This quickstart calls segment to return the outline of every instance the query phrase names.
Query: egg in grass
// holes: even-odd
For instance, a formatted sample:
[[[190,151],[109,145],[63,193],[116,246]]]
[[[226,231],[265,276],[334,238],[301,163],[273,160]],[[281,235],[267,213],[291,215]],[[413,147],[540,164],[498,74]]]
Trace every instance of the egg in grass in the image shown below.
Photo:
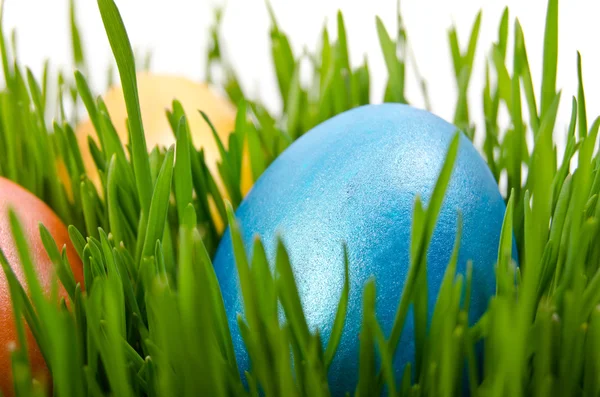
[[[320,124],[297,140],[270,165],[238,208],[236,214],[249,258],[256,254],[253,244],[259,236],[266,256],[274,271],[279,241],[286,249],[294,275],[304,317],[312,331],[318,330],[325,345],[329,342],[344,281],[344,261],[347,253],[350,283],[347,312],[336,355],[329,370],[329,390],[333,396],[343,396],[355,389],[358,383],[363,316],[363,287],[374,276],[377,293],[376,317],[386,336],[390,335],[396,316],[399,301],[409,274],[415,200],[417,196],[428,206],[457,128],[432,113],[406,105],[386,103],[359,107],[340,114]],[[456,274],[466,274],[469,260],[473,263],[473,280],[469,304],[469,319],[473,323],[483,315],[495,288],[495,265],[498,255],[498,245],[505,212],[504,200],[486,163],[466,136],[460,132],[457,142],[456,160],[432,235],[427,254],[427,314],[430,323],[447,267],[453,254],[461,213],[460,246],[457,255]],[[213,263],[222,293],[240,373],[253,369],[247,343],[255,343],[244,337],[240,329],[238,315],[246,316],[242,288],[237,270],[231,233],[227,230],[217,250]],[[408,315],[393,360],[396,379],[401,379],[406,365],[415,363],[416,331],[413,315]],[[288,321],[280,309],[281,321]]]
[[[11,230],[9,218],[9,210],[13,210],[18,217],[30,249],[30,255],[43,291],[48,295],[52,289],[55,276],[54,266],[46,251],[40,236],[39,224],[43,224],[54,239],[59,248],[65,246],[68,260],[71,266],[75,281],[83,285],[83,271],[81,262],[69,238],[68,231],[65,225],[53,211],[39,198],[19,185],[0,176],[0,248],[17,278],[27,291],[26,280]],[[11,348],[16,344],[18,339],[8,282],[4,273],[0,271],[0,391],[6,396],[13,395],[13,384],[11,358]],[[43,381],[49,381],[48,370],[39,348],[31,332],[27,329],[27,340],[29,357],[33,378]],[[59,289],[59,297],[65,299],[69,298],[62,285]]]
[[[151,150],[155,147],[170,147],[176,140],[167,116],[166,111],[172,108],[173,100],[178,100],[182,106],[188,121],[192,142],[195,147],[203,149],[205,162],[215,181],[223,198],[228,199],[228,194],[218,171],[218,164],[221,160],[219,149],[210,127],[198,110],[206,114],[215,128],[220,139],[226,147],[231,133],[235,130],[236,108],[231,102],[206,83],[197,82],[181,76],[148,72],[140,72],[137,76],[138,96],[147,148]],[[102,96],[112,122],[123,145],[128,142],[127,113],[122,87],[115,84]],[[96,186],[100,186],[100,178],[88,144],[88,136],[98,143],[98,136],[90,119],[81,122],[77,127],[76,133],[87,175]],[[241,191],[244,196],[252,187],[252,179],[249,154],[246,144],[243,152],[241,178]],[[224,223],[218,214],[215,203],[210,199],[211,215],[219,232],[223,231]]]

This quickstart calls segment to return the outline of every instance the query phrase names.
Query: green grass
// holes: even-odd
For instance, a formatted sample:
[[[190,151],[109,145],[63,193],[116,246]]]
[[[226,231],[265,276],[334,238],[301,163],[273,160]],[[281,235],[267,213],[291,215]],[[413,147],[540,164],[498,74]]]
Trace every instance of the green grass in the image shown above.
[[[294,53],[270,6],[272,57],[283,113],[275,115],[244,93],[233,69],[222,57],[219,30],[221,10],[216,11],[215,25],[211,28],[207,70],[220,67],[227,78],[223,87],[239,108],[234,132],[226,146],[216,138],[223,157],[218,176],[208,172],[203,151],[193,148],[184,110],[176,100],[166,113],[178,142],[171,148],[146,148],[134,72],[140,68],[114,0],[98,0],[99,9],[118,67],[129,117],[129,145],[121,145],[103,102],[86,84],[86,59],[72,0],[69,12],[75,75],[59,70],[56,114],[51,114],[49,63],[45,64],[41,83],[14,56],[14,44],[2,30],[0,50],[6,85],[0,94],[0,175],[16,181],[47,202],[65,222],[84,267],[85,286],[76,284],[65,256],[43,227],[40,234],[69,300],[59,305],[42,293],[19,221],[11,212],[9,220],[30,289],[27,295],[0,251],[0,263],[10,287],[20,341],[12,354],[15,390],[22,396],[43,396],[44,386],[31,380],[24,330],[25,321],[32,331],[52,373],[55,396],[116,396],[243,395],[328,396],[327,373],[338,346],[350,291],[347,257],[345,281],[328,345],[322,346],[320,336],[307,327],[287,252],[280,243],[272,275],[260,240],[255,242],[253,257],[247,257],[233,213],[241,201],[242,146],[248,144],[254,181],[287,146],[312,127],[347,109],[371,102],[368,60],[356,68],[350,65],[343,15],[338,13],[336,39],[324,28],[318,50]],[[543,55],[543,76],[540,88],[534,85],[522,28],[505,9],[484,70],[473,69],[482,14],[476,14],[468,42],[460,44],[454,28],[448,34],[458,94],[453,121],[470,138],[483,136],[482,152],[498,182],[505,174],[509,193],[496,264],[497,289],[484,316],[472,327],[467,320],[471,282],[471,266],[465,274],[455,274],[459,234],[427,329],[426,254],[458,148],[454,138],[428,206],[415,199],[410,267],[390,336],[383,333],[375,317],[374,304],[377,293],[373,280],[365,284],[357,389],[347,391],[356,396],[376,395],[385,387],[391,396],[457,396],[466,385],[474,396],[599,396],[600,388],[600,246],[593,243],[600,238],[600,154],[595,150],[600,121],[587,116],[580,53],[577,58],[578,84],[562,159],[557,156],[555,123],[560,101],[565,99],[555,84],[558,53],[558,0],[548,0]],[[251,373],[239,373],[217,280],[210,260],[221,237],[208,205],[214,200],[219,218],[229,224],[244,301],[245,317],[238,322],[253,364]],[[405,103],[406,66],[416,65],[400,12],[397,33],[391,35],[379,18],[374,22],[388,74],[384,101]],[[65,103],[83,103],[99,136],[98,143],[88,141],[102,180],[99,190],[86,176],[72,126],[81,115],[64,115]],[[411,306],[417,328],[415,364],[407,366],[401,379],[395,379],[391,360]],[[470,80],[484,77],[483,106],[485,125],[475,126],[467,97]],[[303,61],[311,65],[311,81],[301,83],[298,69]],[[59,162],[65,166],[72,193],[57,179]],[[427,82],[417,74],[425,103],[429,107]],[[230,202],[224,201],[215,182],[223,179]],[[512,263],[513,234],[518,248],[520,267]],[[502,108],[510,115],[508,128],[498,123]],[[482,341],[485,353],[480,364],[474,347]],[[287,323],[278,321],[278,304],[285,310]],[[506,63],[508,47],[514,51],[512,66]]]

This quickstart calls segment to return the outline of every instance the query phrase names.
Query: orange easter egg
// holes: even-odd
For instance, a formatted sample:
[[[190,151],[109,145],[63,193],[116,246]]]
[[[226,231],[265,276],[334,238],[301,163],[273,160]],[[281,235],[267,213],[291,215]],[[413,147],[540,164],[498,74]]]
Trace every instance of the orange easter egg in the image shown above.
[[[47,254],[41,239],[38,226],[41,222],[48,230],[61,250],[66,244],[67,256],[72,268],[76,281],[83,285],[83,271],[81,261],[71,243],[66,226],[50,208],[36,196],[19,185],[7,179],[0,177],[0,246],[18,280],[27,290],[25,277],[13,238],[9,222],[8,211],[10,207],[16,212],[30,247],[30,254],[44,292],[49,293],[52,287],[52,280],[54,276],[54,266]],[[4,272],[0,270],[0,389],[5,396],[13,395],[13,391],[10,347],[17,343],[17,335],[14,322],[9,286]],[[49,374],[40,350],[35,341],[29,329],[27,335],[29,357],[33,374],[36,379],[49,380]],[[60,296],[66,299],[68,295],[62,287],[58,290]]]

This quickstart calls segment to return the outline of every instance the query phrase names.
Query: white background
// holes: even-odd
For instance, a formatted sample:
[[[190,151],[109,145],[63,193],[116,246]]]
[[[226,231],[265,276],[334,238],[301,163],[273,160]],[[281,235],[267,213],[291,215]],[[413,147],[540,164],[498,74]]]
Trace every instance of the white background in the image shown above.
[[[481,95],[484,72],[483,66],[491,44],[496,39],[500,17],[505,5],[510,7],[511,32],[514,18],[518,17],[524,30],[534,82],[539,93],[546,0],[404,0],[401,6],[406,26],[421,72],[428,81],[433,111],[448,120],[452,119],[456,94],[446,31],[453,25],[457,26],[460,42],[464,49],[477,10],[484,10],[475,68],[470,88],[471,103],[476,121],[481,122]],[[213,21],[213,6],[222,2],[198,0],[117,0],[134,48],[153,51],[153,70],[181,74],[197,79],[204,77],[204,69],[208,27]],[[335,37],[335,18],[338,8],[344,12],[349,39],[351,61],[356,65],[368,56],[372,79],[372,97],[375,102],[381,101],[386,74],[375,28],[375,15],[381,16],[391,36],[396,32],[396,0],[271,0],[279,22],[289,34],[296,53],[305,46],[315,50],[325,21]],[[556,138],[561,143],[569,116],[571,96],[576,94],[576,50],[582,51],[589,122],[600,113],[600,25],[597,0],[562,0],[560,5],[558,85],[563,91]],[[228,0],[225,11],[222,34],[226,45],[225,51],[237,70],[245,89],[254,97],[260,96],[274,111],[278,109],[277,89],[270,58],[268,14],[263,0]],[[39,75],[44,59],[49,58],[53,66],[69,68],[71,56],[69,37],[67,0],[5,0],[5,29],[17,28],[19,58]],[[95,0],[78,0],[78,16],[90,68],[89,77],[98,95],[104,89],[107,65],[112,58]],[[408,98],[418,106],[422,104],[417,86],[409,73],[408,80]]]

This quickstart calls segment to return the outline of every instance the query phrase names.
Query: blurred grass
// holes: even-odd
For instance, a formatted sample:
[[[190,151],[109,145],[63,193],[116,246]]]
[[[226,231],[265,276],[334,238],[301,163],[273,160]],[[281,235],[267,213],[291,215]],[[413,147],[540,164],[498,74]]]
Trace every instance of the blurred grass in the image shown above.
[[[242,149],[247,142],[254,181],[283,150],[312,127],[345,110],[371,102],[368,60],[357,66],[351,65],[343,14],[338,12],[335,35],[324,27],[318,50],[296,53],[269,3],[271,52],[283,113],[272,115],[259,100],[247,97],[226,58],[219,34],[222,9],[216,10],[207,59],[207,81],[219,68],[226,80],[221,84],[238,108],[235,130],[226,146],[215,134],[222,159],[217,176],[210,173],[202,151],[192,146],[186,114],[177,100],[166,113],[177,142],[174,147],[146,150],[135,72],[150,61],[136,59],[114,0],[97,0],[123,86],[130,126],[128,145],[120,142],[103,101],[89,88],[84,47],[72,0],[69,11],[75,75],[58,70],[56,115],[50,114],[51,64],[45,63],[41,83],[14,56],[14,42],[0,24],[0,51],[6,84],[0,94],[0,175],[16,181],[47,202],[68,225],[72,242],[83,262],[85,285],[76,285],[67,260],[44,228],[40,229],[42,240],[69,298],[59,306],[41,292],[19,221],[11,212],[9,220],[30,289],[26,295],[1,250],[0,262],[10,288],[19,342],[12,353],[13,381],[18,395],[44,395],[44,385],[31,380],[23,318],[34,335],[52,374],[54,396],[252,395],[328,396],[327,374],[341,336],[350,288],[348,261],[330,342],[322,347],[320,336],[307,327],[287,252],[279,243],[273,275],[260,240],[255,241],[253,257],[247,258],[233,213],[241,201]],[[467,388],[472,396],[600,396],[600,271],[599,227],[600,155],[596,147],[600,121],[587,116],[581,54],[576,54],[578,91],[571,99],[572,111],[563,158],[557,156],[555,123],[562,95],[555,84],[558,53],[558,0],[549,0],[544,37],[542,86],[534,87],[522,26],[505,11],[483,71],[473,69],[482,15],[477,13],[465,47],[453,27],[447,32],[458,94],[453,121],[470,138],[483,134],[483,153],[496,179],[507,176],[507,209],[498,248],[497,287],[486,314],[473,326],[469,326],[468,311],[472,276],[470,264],[465,274],[455,274],[460,229],[428,327],[426,254],[459,144],[454,138],[427,208],[417,196],[414,208],[409,271],[391,334],[385,336],[375,318],[375,283],[365,283],[357,390],[347,390],[357,396],[378,395],[383,388],[392,396],[458,396]],[[219,286],[210,260],[220,240],[219,222],[229,223],[244,302],[245,319],[237,321],[253,365],[251,373],[239,374]],[[397,33],[391,35],[380,19],[374,21],[388,75],[383,101],[405,103],[406,68],[417,68],[399,8]],[[83,103],[100,139],[88,142],[102,180],[98,187],[85,174],[73,127],[79,115],[65,115],[65,104]],[[407,365],[401,380],[394,377],[392,361],[410,306],[414,308],[416,331],[415,363]],[[486,125],[474,125],[468,97],[470,80],[479,77],[486,79],[481,99]],[[416,71],[424,101],[429,108],[427,83]],[[512,261],[513,234],[518,248],[520,267]],[[224,201],[216,180],[223,180],[230,201]],[[309,65],[308,81],[299,78],[301,65]],[[508,112],[509,126],[499,124],[499,112]],[[288,321],[281,324],[276,313],[280,304]],[[211,215],[210,203],[216,204],[218,220]],[[513,50],[511,66],[507,64],[507,49]],[[475,352],[483,344],[483,358]]]

